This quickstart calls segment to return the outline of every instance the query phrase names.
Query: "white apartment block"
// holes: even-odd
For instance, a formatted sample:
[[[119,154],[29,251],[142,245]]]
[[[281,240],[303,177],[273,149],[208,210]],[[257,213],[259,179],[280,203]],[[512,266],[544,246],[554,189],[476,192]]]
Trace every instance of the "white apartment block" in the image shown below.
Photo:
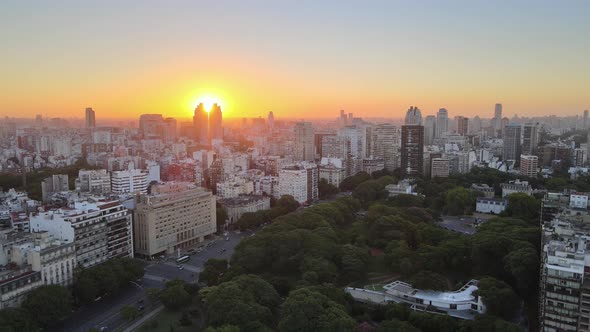
[[[126,208],[117,201],[102,201],[94,203],[86,202],[76,202],[71,207],[30,214],[30,227],[33,232],[45,231],[57,239],[65,242],[74,243],[76,250],[76,262],[83,267],[89,267],[117,257],[133,257],[133,253],[131,216]]]
[[[326,165],[319,165],[319,178],[324,179],[330,184],[336,187],[339,187],[339,185],[346,177],[346,170],[331,163]]]
[[[75,187],[77,191],[94,193],[101,194],[111,193],[111,177],[109,173],[104,169],[98,170],[80,170],[77,178]]]
[[[216,233],[216,200],[212,193],[191,183],[181,182],[169,182],[153,186],[151,194],[142,194],[137,197],[136,208],[134,212],[135,252],[140,255],[150,258],[161,253],[172,253],[179,249],[187,248],[203,241],[205,236]]]
[[[312,164],[306,165],[294,165],[285,167],[279,171],[279,190],[280,196],[287,195],[291,195],[300,203],[310,202],[316,200],[318,197],[318,168]]]
[[[505,210],[507,206],[507,202],[505,199],[495,198],[491,198],[479,197],[476,201],[476,212],[482,213],[495,214],[499,214]]]
[[[583,193],[575,192],[577,193],[572,193],[570,196],[569,204],[570,208],[579,209],[584,209],[584,210],[588,209],[589,199],[590,194],[588,193]]]
[[[147,179],[147,175],[148,175],[145,171],[137,169],[131,169],[133,170],[117,171],[112,172],[111,185],[112,183],[112,192],[117,194],[130,193],[146,193],[148,185]]]

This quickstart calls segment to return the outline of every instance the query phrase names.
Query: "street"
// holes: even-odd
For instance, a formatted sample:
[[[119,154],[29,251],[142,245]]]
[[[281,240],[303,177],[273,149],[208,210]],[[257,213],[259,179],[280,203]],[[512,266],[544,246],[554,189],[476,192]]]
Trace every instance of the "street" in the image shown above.
[[[474,235],[477,229],[477,224],[476,220],[480,220],[480,223],[486,221],[493,216],[479,214],[472,216],[441,216],[442,220],[436,224],[439,226],[455,232],[467,235]]]
[[[139,301],[143,299],[147,310],[149,305],[146,293],[147,289],[156,287],[161,289],[168,280],[181,279],[188,282],[196,282],[205,262],[212,258],[222,258],[229,259],[233,253],[235,247],[241,240],[253,232],[243,232],[239,234],[229,231],[229,241],[226,241],[224,236],[217,237],[213,240],[204,242],[204,244],[212,243],[209,247],[205,246],[202,252],[195,252],[188,262],[183,263],[183,269],[179,269],[176,260],[176,255],[155,261],[149,261],[145,267],[145,274],[140,283],[136,285],[132,284],[115,294],[106,297],[73,313],[70,318],[63,322],[60,329],[67,332],[86,332],[93,328],[99,329],[105,326],[109,332],[113,330],[124,323],[120,313],[121,308],[127,305],[138,306]],[[182,251],[181,256],[187,253]]]

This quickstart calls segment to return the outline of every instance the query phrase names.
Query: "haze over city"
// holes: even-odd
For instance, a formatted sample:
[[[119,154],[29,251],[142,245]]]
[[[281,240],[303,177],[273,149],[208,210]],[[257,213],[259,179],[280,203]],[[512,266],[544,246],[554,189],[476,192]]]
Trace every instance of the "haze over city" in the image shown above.
[[[434,114],[441,106],[468,117],[490,115],[496,102],[503,102],[505,115],[574,115],[589,107],[587,82],[590,71],[590,39],[586,37],[590,27],[588,2],[517,1],[506,4],[478,1],[419,1],[374,1],[367,3],[348,1],[297,2],[233,1],[124,2],[112,1],[85,3],[74,1],[39,2],[32,6],[26,1],[3,2],[0,14],[0,35],[3,41],[3,50],[0,55],[0,115],[14,117],[83,117],[82,110],[89,105],[100,112],[102,117],[135,119],[142,113],[162,113],[179,119],[191,117],[198,100],[204,97],[216,98],[221,104],[226,118],[266,116],[268,110],[283,118],[327,118],[341,109],[368,117],[402,118],[408,105],[419,105],[425,114]]]

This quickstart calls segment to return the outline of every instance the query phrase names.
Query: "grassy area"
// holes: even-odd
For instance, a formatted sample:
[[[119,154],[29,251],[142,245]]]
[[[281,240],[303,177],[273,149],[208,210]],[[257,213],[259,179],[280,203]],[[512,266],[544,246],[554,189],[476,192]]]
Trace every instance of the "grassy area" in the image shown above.
[[[197,319],[189,315],[193,325],[187,326],[182,326],[179,321],[182,316],[182,312],[176,312],[165,309],[160,312],[154,317],[143,324],[137,329],[134,331],[143,332],[169,332],[172,325],[174,332],[184,332],[195,331],[197,322]]]
[[[363,288],[370,290],[377,291],[382,291],[384,290],[383,286],[386,284],[373,284],[371,285],[367,285]]]

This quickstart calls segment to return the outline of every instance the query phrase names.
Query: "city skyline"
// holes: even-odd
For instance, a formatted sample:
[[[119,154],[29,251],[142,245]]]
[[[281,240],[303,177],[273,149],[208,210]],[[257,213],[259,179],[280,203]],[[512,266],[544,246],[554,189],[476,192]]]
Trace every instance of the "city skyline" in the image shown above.
[[[465,2],[450,4],[431,2],[416,4],[397,2],[376,2],[369,6],[330,2],[300,6],[293,4],[269,4],[257,1],[247,4],[228,1],[214,4],[188,3],[171,8],[158,4],[136,6],[132,3],[109,6],[105,3],[91,5],[62,2],[28,8],[19,2],[7,5],[0,15],[5,51],[0,57],[1,69],[10,80],[0,82],[0,116],[34,117],[36,113],[52,117],[79,117],[88,104],[103,118],[137,118],[140,114],[159,113],[179,119],[190,118],[197,101],[204,97],[215,98],[223,106],[224,118],[263,117],[271,110],[279,118],[329,118],[340,109],[370,117],[402,118],[408,105],[418,105],[425,114],[433,114],[440,108],[469,117],[489,117],[496,102],[504,104],[504,116],[558,115],[577,115],[589,108],[585,88],[590,66],[584,58],[590,47],[584,32],[590,30],[590,23],[584,18],[590,9],[590,3],[576,2],[566,6],[557,3],[523,1],[510,6]]]

